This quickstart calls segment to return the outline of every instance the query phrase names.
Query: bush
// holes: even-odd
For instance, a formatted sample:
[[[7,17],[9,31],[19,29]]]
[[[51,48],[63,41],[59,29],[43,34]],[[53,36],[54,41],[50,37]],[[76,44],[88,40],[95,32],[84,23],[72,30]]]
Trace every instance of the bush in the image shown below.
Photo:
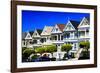
[[[23,52],[23,57],[28,57],[33,53],[34,53],[36,52],[32,49],[28,48],[29,49],[25,49]]]
[[[38,53],[44,53],[46,48],[44,47],[39,47],[35,49],[35,52]]]
[[[57,47],[55,45],[51,45],[46,47],[46,52],[53,53],[51,52],[56,52],[57,51]]]
[[[36,54],[37,53],[41,53],[48,52],[50,53],[55,52],[57,51],[57,47],[54,45],[48,45],[50,46],[40,47],[35,49]]]
[[[81,55],[79,59],[89,59],[90,57],[90,53],[87,51],[83,51],[82,50]]]
[[[34,55],[30,58],[32,59],[36,59],[40,56],[37,55]]]
[[[22,52],[26,49],[28,49],[26,47],[22,47]]]

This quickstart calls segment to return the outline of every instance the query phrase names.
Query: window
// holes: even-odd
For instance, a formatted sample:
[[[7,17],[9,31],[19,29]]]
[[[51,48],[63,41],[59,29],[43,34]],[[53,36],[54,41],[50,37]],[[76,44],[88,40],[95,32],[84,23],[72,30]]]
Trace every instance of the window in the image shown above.
[[[63,40],[63,36],[61,36],[61,40]]]
[[[71,37],[70,36],[70,33],[66,33],[67,38]]]
[[[74,44],[74,48],[76,49],[76,44]]]
[[[56,31],[58,31],[58,28],[56,28]]]
[[[69,24],[67,27],[67,29],[71,30],[69,29],[71,29],[71,25]]]
[[[78,35],[77,31],[76,33],[75,31],[75,37],[79,36]]]
[[[87,28],[86,32],[88,33],[89,31]]]
[[[25,41],[23,41],[24,46],[25,45]]]

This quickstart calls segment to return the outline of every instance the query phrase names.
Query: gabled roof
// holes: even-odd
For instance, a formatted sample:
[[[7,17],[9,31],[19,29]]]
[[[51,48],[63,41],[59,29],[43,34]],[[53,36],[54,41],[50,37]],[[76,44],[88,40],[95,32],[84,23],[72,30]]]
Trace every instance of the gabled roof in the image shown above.
[[[88,17],[83,17],[78,27],[78,28],[82,27],[80,28],[85,27],[89,27],[90,23],[90,18]],[[88,23],[88,25],[81,25],[85,22],[84,21]]]
[[[25,39],[32,39],[32,32],[27,31],[26,34],[27,32]]]
[[[42,30],[41,29],[37,29],[38,34],[40,35],[42,32]]]
[[[27,34],[26,32],[22,32],[22,39],[26,39],[25,38]]]
[[[74,27],[76,30],[77,28],[80,23],[79,21],[70,20],[70,21]]]
[[[33,35],[34,31],[31,31],[29,32],[31,36]]]
[[[52,26],[45,26],[41,34],[42,35],[50,35],[53,28]]]
[[[62,32],[65,26],[65,24],[57,24],[57,25]]]

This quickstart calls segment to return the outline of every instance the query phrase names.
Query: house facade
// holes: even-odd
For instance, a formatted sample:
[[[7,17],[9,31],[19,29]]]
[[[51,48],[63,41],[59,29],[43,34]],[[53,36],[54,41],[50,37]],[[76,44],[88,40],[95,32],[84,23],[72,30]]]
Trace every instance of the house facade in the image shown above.
[[[33,47],[37,46],[41,46],[41,36],[42,30],[38,29],[36,29],[33,34],[32,36],[33,46]]]
[[[84,17],[80,23],[78,27],[78,35],[79,41],[89,41],[90,39],[90,32],[89,34],[90,30],[90,26],[89,19],[85,17]]]
[[[45,26],[41,34],[41,42],[44,43],[52,41],[51,40],[51,32],[53,28],[52,26]]]
[[[72,44],[72,50],[69,52],[76,52],[78,49],[78,28],[77,28],[79,24],[79,23],[80,22],[71,20],[69,21],[68,21],[64,29],[63,30],[63,37],[64,35],[63,39],[64,43],[68,44]]]
[[[58,50],[60,53],[61,49],[60,49],[62,44],[64,44],[63,39],[63,30],[65,26],[64,24],[56,24],[52,30],[51,35],[52,43],[56,45],[58,47],[56,48],[60,48]]]
[[[26,35],[24,39],[25,39],[25,46],[28,48],[32,48],[32,36],[33,32],[26,32]]]

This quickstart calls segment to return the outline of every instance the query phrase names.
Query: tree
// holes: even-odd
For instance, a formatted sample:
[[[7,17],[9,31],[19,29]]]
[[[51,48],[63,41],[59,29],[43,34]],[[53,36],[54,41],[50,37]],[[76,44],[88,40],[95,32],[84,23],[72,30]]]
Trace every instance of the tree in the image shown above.
[[[72,48],[72,45],[70,44],[65,44],[63,45],[62,45],[61,49],[62,51],[66,51],[67,52],[66,57],[67,55],[68,59],[70,58],[69,53],[69,52]]]
[[[81,49],[82,48],[85,50],[81,52],[83,53],[81,53],[83,56],[83,58],[89,58],[90,56],[88,55],[90,55],[88,50],[90,47],[90,42],[88,41],[82,41],[82,43],[81,41],[79,45]]]
[[[64,51],[68,52],[72,49],[72,45],[70,44],[64,44],[63,46],[62,44],[61,50]]]
[[[80,48],[84,48],[85,46],[85,41],[83,41],[79,43]]]
[[[85,47],[87,51],[88,51],[88,50],[90,47],[90,42],[88,41],[85,42]]]
[[[81,41],[79,45],[81,49],[82,48],[83,48],[87,50],[87,52],[90,47],[90,42],[88,41],[82,41],[82,43]]]

